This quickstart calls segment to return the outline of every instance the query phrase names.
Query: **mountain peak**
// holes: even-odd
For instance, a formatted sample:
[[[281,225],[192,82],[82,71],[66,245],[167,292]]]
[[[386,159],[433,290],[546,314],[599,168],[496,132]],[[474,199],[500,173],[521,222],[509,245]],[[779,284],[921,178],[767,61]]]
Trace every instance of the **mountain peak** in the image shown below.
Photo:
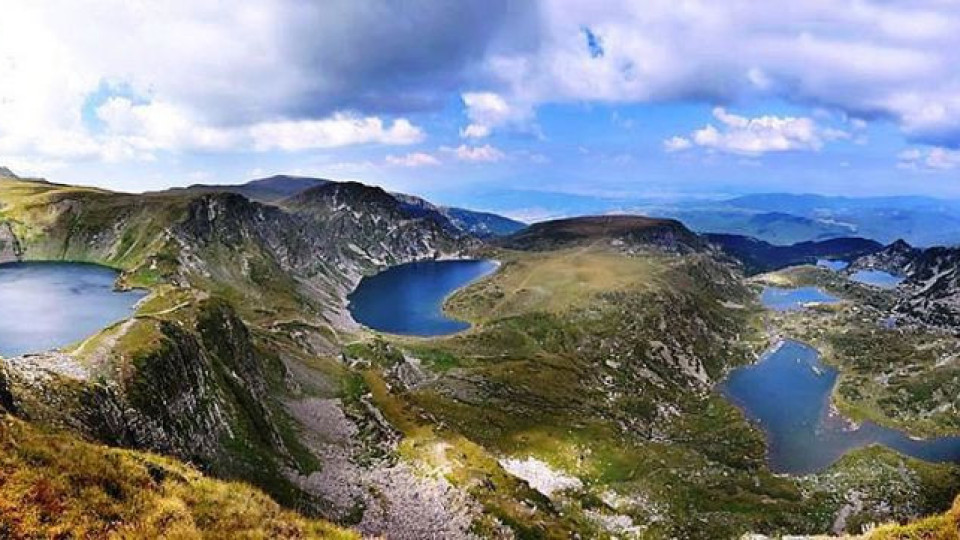
[[[705,246],[704,241],[678,221],[674,220],[632,215],[605,215],[568,218],[537,223],[505,238],[503,242],[504,247],[525,250],[544,250],[600,241],[622,242],[631,245],[646,245],[674,251],[698,251]]]
[[[886,249],[892,251],[912,251],[914,248],[904,239],[900,238],[895,241],[889,245]]]
[[[15,179],[20,178],[8,168],[3,166],[0,166],[0,178],[13,178]]]

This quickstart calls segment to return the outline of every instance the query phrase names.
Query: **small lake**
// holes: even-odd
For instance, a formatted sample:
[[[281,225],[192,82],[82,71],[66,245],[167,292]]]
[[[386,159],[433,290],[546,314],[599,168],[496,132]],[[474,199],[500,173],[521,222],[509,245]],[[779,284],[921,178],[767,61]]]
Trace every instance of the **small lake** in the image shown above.
[[[761,300],[765,307],[778,311],[787,311],[801,309],[807,304],[812,303],[835,303],[840,300],[836,297],[831,295],[818,288],[814,287],[783,288],[777,287],[769,286],[765,287],[761,295]]]
[[[851,275],[850,279],[862,283],[878,287],[884,289],[894,289],[905,279],[884,271],[876,270],[858,270]]]
[[[454,261],[422,261],[395,266],[375,275],[363,278],[354,292],[349,295],[349,310],[356,321],[374,330],[397,334],[423,336],[437,336],[455,333],[470,328],[469,323],[448,317],[443,311],[443,304],[446,298],[455,291],[495,271],[499,264],[489,260],[458,260]]]
[[[148,293],[141,290],[118,292],[113,289],[118,273],[111,269],[95,265],[68,263],[14,263],[0,265],[0,356],[15,356],[31,352],[41,352],[74,343],[92,335],[108,325],[128,317],[133,313],[135,304]]]
[[[960,462],[960,437],[948,437],[926,440],[913,439],[899,431],[867,422],[855,428],[835,413],[830,415],[830,396],[838,375],[834,368],[821,364],[817,350],[798,342],[786,341],[767,354],[756,364],[735,369],[718,387],[722,394],[738,406],[766,432],[768,443],[768,460],[772,471],[796,474],[816,472],[828,467],[849,450],[874,444],[881,444],[906,455],[932,462]]]
[[[839,271],[843,270],[849,266],[848,262],[840,260],[819,259],[816,264],[821,267],[827,268],[834,271]]]

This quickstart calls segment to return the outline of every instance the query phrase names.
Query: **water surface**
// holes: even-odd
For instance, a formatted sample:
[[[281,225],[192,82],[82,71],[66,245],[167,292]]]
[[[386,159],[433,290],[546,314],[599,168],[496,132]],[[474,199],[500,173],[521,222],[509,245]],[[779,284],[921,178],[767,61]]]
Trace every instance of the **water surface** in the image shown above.
[[[470,327],[469,323],[450,318],[443,313],[442,305],[447,296],[472,282],[493,272],[497,267],[497,262],[486,260],[459,260],[455,261],[430,261],[410,263],[392,267],[376,275],[363,278],[354,292],[349,295],[349,309],[354,319],[372,329],[397,334],[425,336],[433,336],[449,334],[464,330]]]
[[[70,344],[90,336],[112,323],[130,316],[136,303],[148,293],[139,290],[122,292],[113,290],[118,273],[111,269],[94,265],[70,263],[15,263],[0,265],[0,356],[14,356],[32,352],[41,352]]]
[[[887,272],[878,270],[859,270],[851,275],[851,280],[885,289],[892,289],[898,286],[905,278],[897,276]]]
[[[830,396],[838,375],[837,370],[821,363],[817,350],[798,342],[786,341],[768,353],[756,364],[736,369],[719,386],[720,391],[739,407],[766,432],[768,443],[768,459],[772,471],[799,474],[821,471],[836,461],[849,450],[874,444],[881,444],[906,455],[932,462],[960,462],[960,437],[947,437],[925,440],[913,439],[899,431],[867,422],[855,428],[835,412],[830,414]]]
[[[836,297],[831,295],[816,287],[808,287],[786,288],[769,286],[765,287],[761,295],[761,302],[768,308],[777,311],[784,311],[802,309],[806,304],[813,303],[835,303],[840,300]]]

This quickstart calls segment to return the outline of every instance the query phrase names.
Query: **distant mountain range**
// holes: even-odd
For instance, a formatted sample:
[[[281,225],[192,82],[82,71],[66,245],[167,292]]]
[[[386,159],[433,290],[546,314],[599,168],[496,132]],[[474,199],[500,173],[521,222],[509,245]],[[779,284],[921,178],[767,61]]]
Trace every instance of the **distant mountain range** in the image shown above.
[[[633,214],[678,219],[697,232],[752,236],[772,244],[783,245],[845,237],[863,237],[887,244],[901,238],[916,246],[953,245],[960,244],[960,201],[918,196],[847,197],[774,193],[749,195],[715,200],[693,199],[662,200],[518,191],[475,193],[470,202],[504,215],[525,216],[529,221],[586,215],[611,214]]]
[[[887,244],[901,238],[917,246],[954,245],[960,242],[960,202],[915,196],[857,198],[783,194],[756,194],[721,201],[680,203],[671,205],[649,205],[636,209],[648,215],[660,215],[679,219],[700,232],[735,234],[752,236],[774,244],[785,245],[806,241],[815,241],[843,237],[864,237]]]
[[[276,175],[253,180],[243,184],[221,185],[197,184],[182,188],[173,188],[166,192],[195,194],[204,193],[234,193],[242,195],[253,201],[274,204],[312,189],[337,182],[328,179],[286,175]],[[435,205],[417,196],[399,193],[388,194],[405,206],[408,211],[427,214],[434,213],[441,215],[457,229],[481,238],[485,238],[508,235],[526,227],[525,223],[488,212],[479,212],[462,208]]]

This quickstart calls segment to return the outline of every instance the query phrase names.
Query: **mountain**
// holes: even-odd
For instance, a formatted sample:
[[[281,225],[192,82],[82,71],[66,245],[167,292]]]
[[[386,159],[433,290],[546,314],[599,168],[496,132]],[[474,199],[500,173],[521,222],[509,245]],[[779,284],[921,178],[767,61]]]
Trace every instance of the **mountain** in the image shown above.
[[[834,238],[849,237],[852,233],[850,227],[778,211],[770,212],[761,212],[730,207],[720,204],[714,206],[691,202],[689,205],[669,206],[645,206],[638,209],[647,215],[660,216],[678,219],[697,232],[711,234],[727,234],[753,237],[774,245],[789,245],[805,241],[816,241]]]
[[[898,273],[906,276],[906,280],[900,285],[901,299],[897,307],[899,312],[909,317],[957,334],[960,327],[960,248],[951,248],[935,247],[912,253],[905,266],[898,260],[898,267],[903,269]]]
[[[960,201],[911,196],[869,197],[836,197],[813,195],[770,194],[755,194],[723,201],[728,206],[760,212],[781,212],[814,220],[848,227],[847,237],[853,235],[874,239],[886,244],[902,238],[911,244],[922,246],[960,244]]]
[[[461,208],[449,207],[441,207],[441,211],[459,228],[480,238],[490,238],[510,235],[527,227],[525,223],[492,213],[474,211]]]
[[[66,350],[0,361],[0,393],[18,416],[40,425],[60,428],[106,444],[158,452],[191,462],[217,477],[254,483],[287,507],[321,509],[330,519],[343,520],[360,504],[371,511],[363,529],[371,534],[408,527],[431,527],[440,531],[454,516],[440,486],[417,479],[409,469],[381,459],[369,465],[379,446],[341,443],[344,431],[359,429],[346,415],[354,416],[367,433],[390,433],[358,401],[340,405],[340,390],[350,379],[336,359],[342,332],[353,332],[344,297],[364,275],[390,265],[414,260],[463,256],[474,242],[444,224],[410,215],[382,190],[356,185],[319,186],[287,201],[290,207],[260,204],[237,194],[181,192],[137,195],[19,180],[0,183],[0,227],[8,233],[4,256],[18,260],[62,260],[90,262],[121,269],[118,287],[146,287],[152,295],[127,322],[107,328],[91,341]],[[340,480],[316,483],[306,481],[319,467],[321,454],[324,474]],[[320,411],[326,411],[329,423],[310,428],[308,437],[301,434]],[[410,506],[403,514],[381,512],[383,504]],[[412,504],[414,498],[436,493],[434,502]],[[368,463],[362,474],[354,463]],[[415,515],[410,525],[399,523]]]
[[[759,309],[756,280],[745,279],[741,266],[677,220],[630,216],[595,216],[546,222],[485,242],[466,232],[436,205],[355,182],[324,182],[265,204],[236,193],[181,190],[139,195],[7,178],[0,185],[1,255],[9,260],[89,262],[118,269],[117,287],[142,287],[149,293],[129,317],[62,349],[0,360],[0,403],[7,413],[1,434],[0,507],[12,494],[14,514],[28,520],[62,511],[101,511],[90,527],[144,522],[141,537],[166,524],[215,528],[228,535],[308,537],[327,525],[288,512],[321,517],[365,536],[468,538],[737,538],[749,532],[812,534],[943,511],[960,489],[960,466],[913,461],[884,448],[858,448],[824,471],[798,477],[771,472],[765,433],[714,389],[733,369],[753,362],[792,323],[812,340],[829,333],[818,323],[831,322],[838,361],[851,346],[868,351],[862,369],[873,370],[875,357],[930,354],[913,334],[875,324],[899,291],[849,297],[836,309],[780,316]],[[471,324],[465,332],[435,337],[396,336],[363,327],[351,318],[347,298],[364,277],[405,262],[483,257],[499,261],[498,270],[445,298],[442,313]],[[840,291],[863,292],[838,274],[804,267],[784,272]],[[917,418],[922,412],[884,400],[870,418],[888,424],[905,411]],[[854,238],[830,249],[853,250],[870,244]],[[916,385],[933,384],[928,371],[909,373]],[[840,363],[844,382],[862,374]],[[189,462],[209,476],[201,479],[178,461]],[[197,536],[183,528],[163,531],[169,536]],[[255,485],[281,506],[275,506],[246,485]],[[42,537],[56,526],[37,522]]]
[[[882,270],[897,275],[906,275],[910,266],[924,250],[915,248],[904,240],[900,239],[879,250],[862,256],[851,262],[849,270]]]
[[[444,216],[458,229],[477,237],[486,239],[501,236],[505,236],[525,228],[527,224],[492,213],[480,212],[455,207],[437,206],[420,197],[399,193],[392,193],[393,196],[411,209],[427,212],[435,212]]]
[[[848,262],[879,251],[883,249],[883,245],[876,241],[860,238],[841,238],[819,241],[800,242],[789,246],[776,245],[748,236],[721,234],[705,234],[706,240],[721,248],[724,252],[740,261],[748,274],[761,273],[801,264],[814,264],[819,259],[843,260]]]
[[[629,247],[652,247],[668,251],[681,253],[699,251],[706,245],[698,236],[677,220],[659,219],[637,216],[614,215],[612,216],[593,216],[555,220],[537,223],[498,241],[499,245],[510,249],[531,250],[551,250],[568,247],[589,245],[595,243],[607,243]]]
[[[332,181],[324,179],[287,175],[275,175],[270,177],[253,180],[243,184],[227,185],[210,185],[198,184],[189,186],[185,188],[174,188],[166,192],[171,193],[187,193],[194,194],[227,192],[239,194],[257,202],[271,203],[291,196],[311,188],[326,184]]]
[[[183,188],[175,188],[158,193],[182,194],[235,193],[257,202],[274,204],[314,188],[336,183],[331,180],[316,178],[286,175],[277,175],[250,181],[244,184],[226,185],[208,185],[198,184]],[[482,238],[507,235],[523,228],[526,224],[491,213],[480,212],[459,208],[437,206],[420,197],[401,193],[390,193],[390,195],[408,207],[409,211],[439,214],[460,231]]]
[[[18,179],[17,175],[13,173],[10,169],[6,167],[0,166],[0,178],[9,178]]]

